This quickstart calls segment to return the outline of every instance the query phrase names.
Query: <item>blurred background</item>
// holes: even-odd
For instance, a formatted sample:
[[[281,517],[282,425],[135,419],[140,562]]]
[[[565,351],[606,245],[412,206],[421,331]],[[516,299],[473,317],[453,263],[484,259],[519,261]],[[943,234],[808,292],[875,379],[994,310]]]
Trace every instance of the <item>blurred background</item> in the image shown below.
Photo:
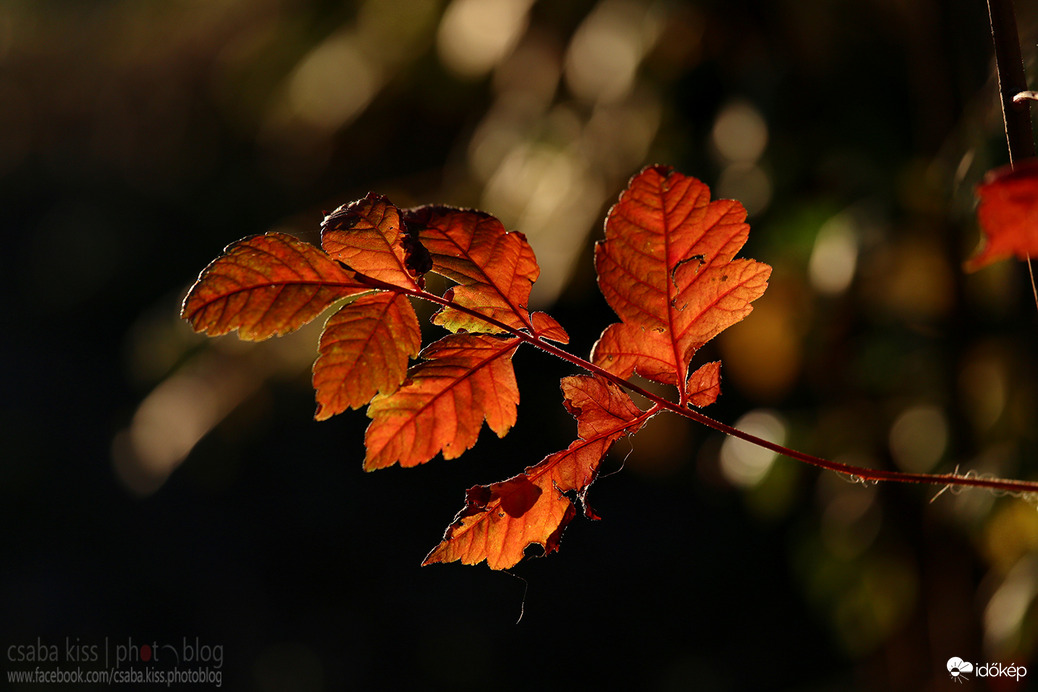
[[[616,450],[588,498],[603,520],[573,522],[557,555],[524,561],[511,575],[455,565],[418,567],[462,505],[466,487],[505,479],[574,439],[557,384],[570,368],[529,350],[515,356],[522,401],[518,426],[503,441],[488,433],[461,460],[363,473],[364,414],[356,411],[317,425],[309,377],[320,325],[259,345],[197,336],[178,318],[179,302],[200,270],[231,241],[276,229],[316,242],[323,213],[374,190],[405,206],[432,202],[481,207],[527,235],[543,268],[534,299],[570,330],[573,351],[584,355],[613,316],[595,286],[591,249],[609,205],[642,165],[665,163],[746,204],[753,230],[744,255],[774,266],[770,288],[749,317],[703,349],[696,361],[723,359],[722,397],[707,414],[811,454],[877,468],[1038,478],[1038,317],[1024,265],[1007,261],[967,276],[960,266],[978,244],[973,189],[986,170],[1007,160],[995,89],[986,6],[979,0],[779,0],[775,2],[647,0],[316,0],[104,1],[7,0],[0,5],[0,181],[7,303],[0,396],[0,644],[194,640],[223,646],[224,687],[261,690],[403,689],[934,690],[951,688],[948,658],[1038,666],[1038,514],[1033,501],[978,491],[854,483],[663,416]],[[1022,44],[1032,74],[1038,14],[1020,2]],[[975,688],[1020,689],[973,678]]]

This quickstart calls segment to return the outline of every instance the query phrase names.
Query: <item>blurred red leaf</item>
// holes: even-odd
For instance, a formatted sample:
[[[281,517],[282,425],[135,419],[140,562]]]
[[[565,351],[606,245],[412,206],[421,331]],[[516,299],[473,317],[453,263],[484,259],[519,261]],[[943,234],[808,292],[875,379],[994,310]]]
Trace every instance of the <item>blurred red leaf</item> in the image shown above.
[[[417,354],[421,347],[421,331],[415,312],[406,296],[388,291],[363,296],[344,306],[329,319],[320,338],[320,355],[314,364],[313,379],[318,406],[315,416],[316,420],[324,420],[349,408],[358,408],[365,405],[378,393],[391,394],[397,390],[406,377],[409,359]]]
[[[425,361],[410,369],[406,383],[392,394],[375,396],[366,413],[372,420],[365,434],[366,455],[365,469],[372,470],[398,463],[406,467],[424,463],[442,451],[444,459],[456,458],[475,444],[483,421],[501,438],[507,433],[516,421],[519,394],[511,359],[519,343],[518,339],[476,334],[448,335],[425,348],[419,356]]]
[[[748,259],[733,259],[748,239],[749,227],[744,221],[747,214],[740,203],[730,200],[710,201],[706,184],[661,166],[647,168],[635,177],[607,217],[605,239],[597,243],[595,257],[599,287],[622,321],[607,328],[595,346],[592,361],[611,372],[625,378],[636,372],[646,378],[679,387],[683,403],[687,400],[688,365],[695,352],[718,333],[744,318],[752,309],[750,303],[764,293],[771,270],[768,265]]]
[[[977,190],[980,201],[977,212],[979,223],[985,238],[984,246],[977,254],[966,262],[965,269],[971,272],[995,262],[1015,256],[1022,260],[1038,256],[1038,160],[1030,159],[1014,166],[1006,166],[989,172]]]
[[[413,235],[402,226],[399,210],[383,196],[370,193],[363,199],[340,207],[323,220],[321,240],[323,249],[334,259],[342,262],[359,273],[397,287],[408,289],[420,288],[423,284],[421,278],[431,265],[428,255]]]
[[[183,302],[181,315],[197,331],[216,336],[236,330],[242,340],[261,340],[293,331],[307,323],[338,299],[370,291],[370,287],[356,281],[353,274],[314,246],[282,233],[270,233],[243,239],[225,248],[224,253],[204,269]]]
[[[565,406],[577,420],[579,438],[566,449],[555,453],[506,481],[470,488],[466,494],[466,505],[448,528],[441,543],[426,556],[423,565],[460,561],[464,564],[473,565],[485,560],[491,569],[508,569],[521,560],[527,547],[535,543],[542,546],[546,555],[557,550],[564,529],[578,511],[566,493],[575,493],[588,517],[597,518],[585,502],[587,489],[596,478],[601,461],[612,444],[621,437],[636,432],[651,415],[638,409],[623,390],[598,376],[570,376],[561,381]]]

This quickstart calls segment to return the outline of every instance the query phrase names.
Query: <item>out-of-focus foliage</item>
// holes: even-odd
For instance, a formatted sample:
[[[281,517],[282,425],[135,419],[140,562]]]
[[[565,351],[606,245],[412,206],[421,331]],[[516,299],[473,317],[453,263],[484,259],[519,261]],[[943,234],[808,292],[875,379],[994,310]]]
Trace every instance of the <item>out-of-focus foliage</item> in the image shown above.
[[[1030,160],[1015,166],[1009,165],[990,171],[977,189],[979,201],[977,213],[984,240],[982,250],[967,262],[966,271],[973,271],[997,261],[1012,257],[1029,262],[1033,254],[1038,256],[1038,162]]]
[[[7,527],[0,566],[5,637],[209,632],[239,649],[227,673],[264,689],[280,678],[298,689],[424,684],[474,687],[536,641],[576,646],[557,632],[568,584],[580,583],[583,627],[608,639],[574,651],[600,662],[579,680],[733,689],[779,684],[916,690],[943,681],[948,657],[1032,664],[1038,635],[1038,515],[1029,503],[979,492],[947,493],[893,486],[862,487],[672,420],[653,420],[640,434],[620,476],[599,481],[591,502],[611,520],[583,534],[573,525],[551,576],[533,561],[524,629],[485,627],[486,612],[514,611],[513,591],[494,602],[484,582],[451,569],[406,571],[458,504],[418,502],[397,475],[380,481],[356,472],[362,430],[330,426],[308,451],[294,447],[309,428],[314,331],[243,349],[235,338],[204,344],[176,320],[177,305],[194,272],[231,238],[278,229],[314,241],[324,212],[376,189],[405,207],[431,201],[484,208],[527,235],[542,265],[533,307],[549,305],[584,353],[608,319],[608,307],[595,295],[590,248],[606,205],[645,162],[669,163],[746,204],[754,232],[746,253],[775,267],[767,297],[701,356],[726,363],[716,417],[814,454],[884,467],[1034,477],[1038,456],[1035,310],[1024,268],[1003,262],[966,277],[960,267],[978,242],[972,190],[984,171],[1006,160],[984,3],[797,0],[770,2],[431,0],[181,2],[13,0],[0,4],[0,187],[6,242],[0,265],[10,279],[0,417],[0,516]],[[446,489],[506,477],[530,461],[494,452],[453,468]],[[523,405],[550,412],[514,432],[551,451],[569,434],[556,397]],[[373,510],[431,531],[408,547],[358,528]],[[649,508],[674,529],[653,548],[624,540]],[[1034,73],[1035,9],[1018,2],[1028,72]],[[471,679],[448,678],[440,661],[468,646]],[[349,558],[377,547],[387,563],[366,573]],[[811,627],[806,645],[788,635]]]

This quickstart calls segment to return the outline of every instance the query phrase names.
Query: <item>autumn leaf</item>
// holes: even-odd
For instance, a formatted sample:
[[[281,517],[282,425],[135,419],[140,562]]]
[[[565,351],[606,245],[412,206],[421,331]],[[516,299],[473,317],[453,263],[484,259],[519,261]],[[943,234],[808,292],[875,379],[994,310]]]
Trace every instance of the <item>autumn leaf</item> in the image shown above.
[[[363,296],[344,306],[328,320],[320,337],[319,356],[313,367],[313,379],[318,405],[315,419],[324,420],[349,408],[358,408],[365,405],[378,393],[389,395],[396,391],[406,377],[409,359],[417,354],[421,347],[421,331],[415,312],[406,296],[389,292],[380,292]]]
[[[577,433],[580,438],[586,440],[598,436],[611,434],[619,429],[626,429],[632,421],[642,415],[642,411],[637,407],[626,392],[614,384],[598,376],[578,375],[563,378],[560,383],[564,396],[564,406],[577,421]]]
[[[470,488],[466,494],[466,505],[448,528],[441,543],[426,556],[424,565],[457,561],[470,566],[486,560],[489,567],[496,570],[510,568],[522,559],[528,546],[539,543],[546,555],[557,550],[564,530],[578,510],[567,494],[576,495],[588,517],[597,518],[586,503],[586,490],[596,478],[601,461],[612,444],[621,437],[635,433],[654,412],[642,412],[620,388],[598,376],[581,376],[564,377],[561,383],[566,408],[577,420],[579,438],[566,449],[555,453],[506,481]]]
[[[558,323],[541,312],[537,328],[531,321],[528,305],[531,289],[540,271],[531,247],[522,233],[508,232],[497,218],[483,212],[440,206],[425,206],[405,212],[405,223],[416,233],[432,259],[432,271],[458,283],[443,296],[458,305],[517,329],[527,329],[557,341],[568,342],[568,337]],[[446,306],[434,316],[433,322],[455,332],[500,333],[504,330],[474,316]]]
[[[595,259],[599,285],[607,301],[623,322],[608,326],[593,349],[593,362],[625,379],[635,372],[653,381],[678,386],[683,404],[690,396],[687,385],[689,361],[698,349],[723,330],[744,318],[752,309],[750,303],[764,293],[771,270],[768,265],[748,259],[733,259],[748,239],[749,228],[745,221],[746,212],[740,203],[730,200],[710,201],[706,184],[661,166],[647,168],[635,177],[607,217],[605,239],[596,244]]]
[[[203,270],[184,301],[181,314],[195,330],[217,336],[236,330],[242,340],[260,340],[290,332],[306,324],[338,299],[370,291],[370,287],[357,281],[353,274],[315,247],[286,234],[270,233],[243,239],[225,248],[224,253]]]
[[[715,402],[720,393],[720,361],[714,361],[704,365],[690,375],[686,383],[686,400],[694,406],[702,408]]]
[[[565,330],[556,320],[546,313],[542,312],[535,312],[530,316],[534,334],[542,338],[565,344],[569,342],[569,335]]]
[[[392,394],[375,396],[366,412],[372,419],[365,436],[366,456],[364,464],[366,471],[386,467],[398,462],[405,467],[422,464],[441,452],[446,459],[456,458],[475,444],[483,421],[500,437],[504,436],[516,422],[519,394],[511,359],[519,343],[518,339],[479,334],[448,335],[425,348],[420,355],[424,362],[412,368],[404,385]]]
[[[984,247],[964,264],[966,271],[972,272],[998,261],[1015,256],[1022,260],[1038,256],[1038,160],[1031,159],[1013,166],[1006,166],[989,172],[977,190],[980,201],[977,212],[979,223],[985,239]]]
[[[382,195],[370,193],[363,199],[340,207],[323,220],[321,239],[323,249],[334,259],[342,262],[359,273],[393,286],[408,289],[420,288],[423,284],[421,277],[432,266],[428,254],[415,237],[402,225],[398,209]]]

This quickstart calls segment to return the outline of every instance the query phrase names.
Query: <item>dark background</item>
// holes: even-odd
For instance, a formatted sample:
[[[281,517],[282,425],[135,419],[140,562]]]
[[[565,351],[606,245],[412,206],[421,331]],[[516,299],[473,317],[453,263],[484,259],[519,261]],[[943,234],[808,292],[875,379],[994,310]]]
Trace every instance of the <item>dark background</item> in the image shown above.
[[[960,265],[978,243],[972,187],[1007,158],[993,83],[987,11],[982,1],[568,2],[398,0],[361,3],[245,0],[205,3],[105,1],[0,4],[0,167],[5,299],[0,398],[0,634],[4,671],[35,667],[9,660],[9,646],[77,639],[90,644],[197,641],[223,646],[224,687],[262,690],[411,689],[951,690],[947,659],[1037,665],[1038,518],[1033,502],[975,491],[937,495],[938,487],[866,486],[783,459],[746,457],[714,432],[661,417],[615,453],[589,499],[604,520],[573,522],[557,555],[524,561],[510,575],[459,565],[418,567],[462,504],[465,487],[505,479],[574,439],[556,383],[572,369],[531,350],[515,357],[522,400],[518,426],[502,441],[488,433],[461,459],[368,474],[361,471],[364,414],[354,411],[317,425],[309,376],[318,330],[257,345],[196,336],[178,318],[179,302],[197,273],[231,241],[276,228],[315,242],[323,213],[374,190],[404,206],[432,202],[482,207],[529,237],[544,270],[536,298],[571,332],[573,351],[584,355],[613,316],[595,288],[590,254],[605,212],[631,175],[648,163],[666,163],[747,204],[753,229],[744,253],[776,268],[756,311],[696,357],[723,360],[723,397],[706,413],[750,428],[764,421],[795,449],[866,466],[1030,478],[1038,476],[1036,311],[1024,265],[1008,261],[968,276]],[[1037,23],[1027,13],[1019,17],[1029,69]]]

